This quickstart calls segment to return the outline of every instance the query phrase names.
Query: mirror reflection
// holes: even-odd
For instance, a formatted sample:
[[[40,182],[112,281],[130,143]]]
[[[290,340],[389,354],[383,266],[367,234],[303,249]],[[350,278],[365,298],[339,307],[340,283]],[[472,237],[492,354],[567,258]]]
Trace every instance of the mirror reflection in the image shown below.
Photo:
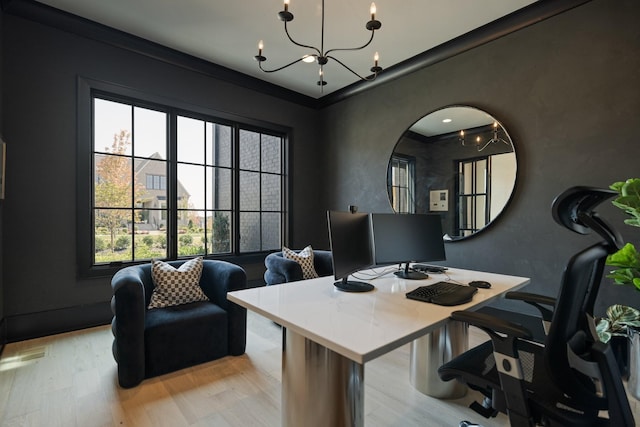
[[[437,110],[425,116],[412,125],[400,138],[395,147],[388,165],[387,176],[388,195],[393,209],[398,213],[440,213],[446,240],[458,240],[472,236],[486,227],[499,216],[510,199],[515,184],[517,164],[512,141],[503,125],[489,114],[476,108],[465,106],[452,106]]]

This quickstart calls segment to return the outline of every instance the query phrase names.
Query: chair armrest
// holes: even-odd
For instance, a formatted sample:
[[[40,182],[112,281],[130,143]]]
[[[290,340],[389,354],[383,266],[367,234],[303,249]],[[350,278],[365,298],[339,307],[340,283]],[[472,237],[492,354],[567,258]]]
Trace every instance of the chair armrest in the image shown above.
[[[552,297],[536,294],[525,292],[513,291],[505,294],[505,298],[508,299],[521,300],[525,302],[533,302],[538,304],[547,305],[555,307],[556,299]]]
[[[137,266],[122,268],[114,275],[111,281],[113,296],[111,305],[114,316],[112,323],[112,330],[114,337],[113,352],[118,364],[118,376],[120,385],[125,388],[137,385],[144,379],[145,371],[145,356],[144,339],[145,317],[146,310],[145,303],[145,289],[143,283],[144,274],[142,269]]]
[[[454,311],[451,315],[452,319],[470,324],[483,330],[492,336],[492,332],[496,332],[517,338],[530,339],[532,338],[532,333],[526,328],[517,324],[497,317],[482,313],[467,311]]]
[[[233,291],[247,288],[247,281],[246,274],[243,268],[235,264],[229,262],[218,260],[203,260],[203,267],[200,284],[203,291],[211,301],[227,311],[231,303],[227,298],[227,293]]]
[[[320,277],[333,275],[333,265],[332,254],[330,251],[318,250],[314,250],[314,266],[317,273]]]
[[[505,299],[519,300],[535,307],[540,313],[543,319],[547,324],[551,322],[553,315],[553,309],[555,308],[556,300],[555,298],[542,295],[524,292],[513,291],[505,294]],[[551,309],[541,306],[543,305],[550,306]],[[545,330],[547,330],[547,325],[545,325]]]
[[[290,282],[303,280],[303,275],[301,266],[295,261],[274,254],[270,254],[265,259],[265,265],[267,269],[284,276],[286,282]]]
[[[246,309],[232,302],[227,299],[227,293],[233,291],[247,289],[247,279],[245,271],[242,267],[225,261],[217,260],[204,260],[202,274],[200,284],[203,291],[212,302],[219,306],[227,312],[228,322],[228,338],[229,354],[234,355],[239,355],[244,354],[246,346],[246,333],[247,313]]]

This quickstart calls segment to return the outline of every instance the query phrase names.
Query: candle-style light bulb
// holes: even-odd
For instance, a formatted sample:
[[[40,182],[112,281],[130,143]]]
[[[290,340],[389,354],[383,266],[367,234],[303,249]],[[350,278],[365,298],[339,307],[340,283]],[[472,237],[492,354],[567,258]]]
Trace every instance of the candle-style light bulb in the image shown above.
[[[464,130],[461,130],[460,133],[460,137],[463,138],[464,138]]]
[[[479,137],[481,136],[477,136],[476,139],[476,144],[479,145],[480,145],[481,138]]]
[[[284,10],[285,12],[288,11],[289,4],[289,0],[284,0]]]
[[[263,40],[260,40],[258,44],[259,54],[260,55],[262,55],[262,53],[264,46]]]
[[[371,20],[375,20],[375,16],[377,9],[376,11],[376,7],[375,3],[371,3],[370,10],[371,16]]]
[[[374,57],[374,66],[378,66],[379,57],[379,53],[377,52],[375,52]]]

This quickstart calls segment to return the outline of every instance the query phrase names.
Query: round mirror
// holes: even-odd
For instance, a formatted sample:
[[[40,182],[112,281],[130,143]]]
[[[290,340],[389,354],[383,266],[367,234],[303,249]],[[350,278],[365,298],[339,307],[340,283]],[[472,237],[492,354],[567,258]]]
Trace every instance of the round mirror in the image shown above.
[[[417,121],[401,136],[394,149],[387,169],[387,188],[390,202],[396,213],[437,213],[441,215],[445,240],[458,240],[472,236],[486,227],[500,215],[510,199],[515,185],[517,165],[513,142],[500,122],[484,111],[468,106],[450,106],[432,112]]]

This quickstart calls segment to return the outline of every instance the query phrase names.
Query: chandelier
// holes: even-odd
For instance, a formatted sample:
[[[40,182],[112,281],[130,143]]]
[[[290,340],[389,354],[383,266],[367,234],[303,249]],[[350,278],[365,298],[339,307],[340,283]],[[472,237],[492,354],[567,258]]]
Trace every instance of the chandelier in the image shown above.
[[[279,19],[284,22],[284,31],[291,42],[296,45],[304,48],[311,49],[314,53],[307,54],[283,66],[270,70],[263,68],[263,64],[267,59],[263,54],[264,44],[262,40],[258,43],[258,55],[253,57],[258,63],[259,67],[263,72],[270,73],[279,71],[289,67],[301,61],[309,63],[316,62],[320,66],[319,73],[319,79],[317,83],[322,89],[327,83],[324,74],[323,66],[331,59],[336,62],[362,80],[369,81],[374,80],[383,69],[378,65],[379,56],[377,51],[374,56],[374,66],[369,69],[373,74],[367,77],[363,77],[340,60],[329,53],[340,51],[349,51],[360,50],[368,46],[372,41],[374,37],[375,31],[381,28],[381,22],[375,19],[376,9],[375,3],[372,3],[370,9],[371,19],[366,23],[365,28],[372,33],[369,39],[364,45],[358,47],[344,48],[337,48],[326,50],[324,48],[325,14],[324,0],[322,0],[322,15],[321,38],[320,48],[300,43],[294,40],[289,33],[287,23],[293,20],[294,16],[289,10],[289,0],[284,0],[284,10],[278,13]]]
[[[480,152],[487,148],[490,145],[494,143],[499,143],[501,142],[507,145],[511,144],[499,136],[498,132],[499,130],[499,126],[497,122],[494,122],[492,128],[493,126],[493,134],[492,138],[483,144],[480,136],[477,136],[474,143],[470,144],[466,143],[464,130],[461,130],[459,136],[459,141],[462,146],[475,146],[478,152]]]

